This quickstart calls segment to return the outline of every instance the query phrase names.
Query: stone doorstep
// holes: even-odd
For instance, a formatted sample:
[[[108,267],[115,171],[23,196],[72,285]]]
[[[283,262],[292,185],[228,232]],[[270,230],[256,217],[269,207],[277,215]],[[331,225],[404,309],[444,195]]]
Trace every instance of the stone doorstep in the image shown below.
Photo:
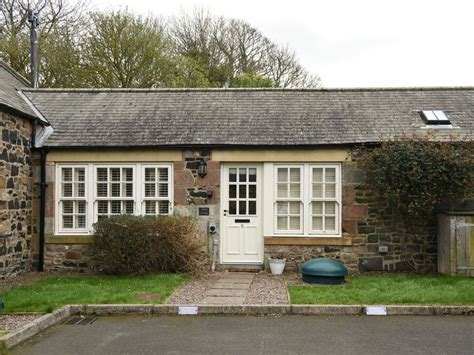
[[[223,303],[219,304],[180,305],[162,304],[108,304],[86,305],[68,305],[60,308],[51,313],[34,320],[14,332],[0,336],[0,350],[7,350],[27,340],[53,325],[59,324],[71,316],[80,314],[85,315],[130,315],[134,314],[151,315],[177,315],[180,306],[193,306],[198,308],[198,315],[272,315],[278,314],[293,315],[364,315],[366,306],[360,305],[243,305],[244,297],[235,297],[236,304]],[[399,305],[387,305],[388,316],[417,315],[440,315],[463,316],[474,316],[474,305],[466,306],[451,306],[447,305],[435,306]],[[228,301],[234,297],[220,297]],[[218,297],[209,297],[209,300],[215,301]]]
[[[244,297],[248,294],[248,290],[244,289],[210,289],[206,292],[206,296],[217,296],[236,297]]]
[[[213,284],[211,288],[210,286],[210,289],[225,289],[246,290],[250,289],[251,284],[233,283],[221,283],[217,284]]]

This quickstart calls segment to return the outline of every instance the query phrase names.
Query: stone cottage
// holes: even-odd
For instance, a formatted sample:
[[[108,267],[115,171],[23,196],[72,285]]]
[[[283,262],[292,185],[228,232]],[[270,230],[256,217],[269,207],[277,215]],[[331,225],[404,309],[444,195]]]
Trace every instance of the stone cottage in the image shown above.
[[[94,223],[102,218],[125,213],[147,215],[186,214],[198,219],[209,242],[209,252],[218,268],[262,268],[271,254],[283,254],[289,261],[288,268],[295,268],[306,259],[323,256],[339,259],[352,271],[435,270],[437,253],[435,228],[408,233],[395,221],[382,221],[375,212],[384,206],[371,203],[366,195],[363,172],[358,169],[356,147],[361,144],[372,144],[404,134],[423,134],[434,131],[438,136],[455,135],[474,137],[474,88],[348,89],[289,90],[269,89],[35,89],[24,88],[21,94],[36,116],[52,125],[44,129],[38,150],[43,152],[44,179],[39,178],[47,187],[44,192],[44,223],[38,232],[40,263],[47,269],[85,270],[88,266],[90,242]]]
[[[410,236],[396,225],[387,226],[375,216],[377,208],[366,201],[362,173],[356,169],[355,145],[363,143],[376,143],[403,133],[421,133],[434,130],[442,134],[473,134],[474,89],[440,89],[226,90],[23,90],[24,94],[55,130],[43,145],[48,149],[46,173],[48,187],[46,197],[45,264],[47,268],[86,268],[87,252],[93,225],[100,218],[123,213],[154,215],[177,213],[191,215],[200,220],[204,230],[214,227],[216,233],[209,233],[209,249],[215,253],[217,263],[223,267],[247,266],[260,267],[272,253],[282,253],[290,260],[289,268],[310,257],[325,256],[340,259],[353,271],[417,269],[434,270],[437,256],[435,230],[424,230]],[[421,111],[434,112],[451,120],[437,126],[422,118]]]

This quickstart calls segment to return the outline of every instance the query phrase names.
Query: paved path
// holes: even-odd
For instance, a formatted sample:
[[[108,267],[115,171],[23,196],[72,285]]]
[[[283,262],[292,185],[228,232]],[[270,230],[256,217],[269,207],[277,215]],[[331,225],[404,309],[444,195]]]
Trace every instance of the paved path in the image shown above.
[[[84,354],[279,354],[440,354],[472,355],[474,347],[474,317],[397,316],[381,317],[355,316],[297,316],[263,317],[244,316],[236,317],[212,316],[164,316],[162,317],[130,317],[100,318],[91,325],[59,325],[48,330],[23,345],[12,350],[10,355],[30,354],[67,355]]]
[[[256,304],[288,304],[289,300],[287,294],[286,284],[283,276],[276,276],[265,273],[233,272],[221,272],[207,275],[200,278],[193,278],[184,283],[167,301],[168,304],[225,304],[229,305]]]
[[[207,290],[204,299],[201,303],[208,304],[243,304],[247,296],[254,278],[256,274],[248,273],[232,272],[234,273],[225,273],[219,278],[214,281]]]

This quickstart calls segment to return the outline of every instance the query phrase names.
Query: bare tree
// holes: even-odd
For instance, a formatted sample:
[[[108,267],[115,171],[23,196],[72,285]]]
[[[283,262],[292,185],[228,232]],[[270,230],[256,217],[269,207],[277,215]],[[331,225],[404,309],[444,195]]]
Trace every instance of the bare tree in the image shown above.
[[[29,26],[27,20],[27,10],[31,9],[38,13],[41,19],[41,24],[38,30],[38,35],[40,44],[52,31],[64,25],[78,22],[84,17],[84,13],[87,7],[87,0],[1,0],[0,15],[0,58],[7,63],[14,69],[25,76],[29,74]],[[40,47],[40,57],[41,55],[41,45]]]

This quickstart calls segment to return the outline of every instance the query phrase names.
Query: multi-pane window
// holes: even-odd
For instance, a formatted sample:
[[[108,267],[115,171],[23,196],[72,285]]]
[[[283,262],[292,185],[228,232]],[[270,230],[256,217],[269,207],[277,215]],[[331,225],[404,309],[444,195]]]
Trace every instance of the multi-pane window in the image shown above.
[[[337,190],[337,184],[336,167],[311,167],[312,182],[311,213],[311,233],[318,233],[322,232],[331,233],[336,233],[338,228],[337,229],[338,211],[339,209],[336,188]]]
[[[144,205],[144,214],[149,215],[167,215],[170,211],[170,193],[169,189],[170,169],[169,167],[144,167],[143,203]]]
[[[236,168],[229,168],[228,172],[229,190],[229,215],[242,216],[253,216],[257,214],[257,168]]]
[[[172,164],[107,164],[90,164],[66,165],[58,164],[56,177],[57,181],[56,196],[57,196],[56,231],[60,233],[90,234],[93,230],[93,224],[100,219],[120,214],[155,215],[170,214],[172,210],[172,198],[173,194],[172,183]]]
[[[274,184],[274,195],[275,213],[274,232],[278,234],[317,235],[338,235],[340,231],[340,167],[335,164],[301,164],[297,165],[275,165]]]
[[[86,229],[87,217],[86,207],[87,203],[86,194],[86,167],[62,167],[60,171],[60,179],[59,183],[60,189],[60,198],[59,202],[60,218],[60,230]]]
[[[302,230],[302,167],[283,167],[276,167],[276,202],[275,206],[276,210],[276,231],[299,232]]]
[[[97,217],[98,219],[114,215],[125,214],[134,214],[135,209],[134,192],[134,171],[133,167],[96,167],[96,191]]]

